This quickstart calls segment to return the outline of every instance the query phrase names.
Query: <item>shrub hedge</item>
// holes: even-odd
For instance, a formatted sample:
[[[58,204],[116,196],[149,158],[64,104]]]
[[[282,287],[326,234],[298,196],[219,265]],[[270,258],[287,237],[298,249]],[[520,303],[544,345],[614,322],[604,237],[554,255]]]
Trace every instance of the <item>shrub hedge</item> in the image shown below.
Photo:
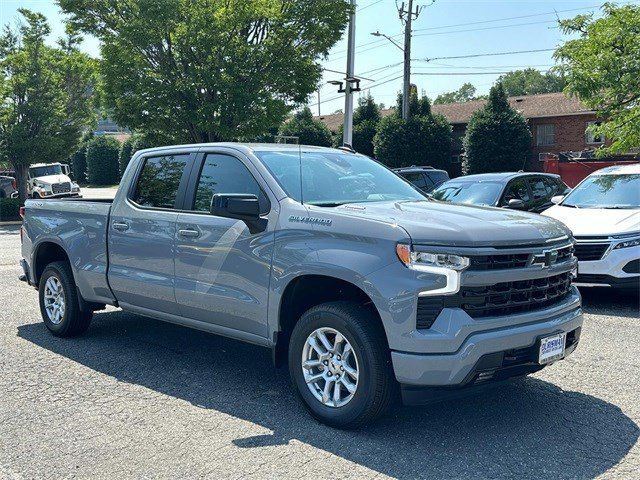
[[[97,136],[90,140],[87,147],[87,178],[89,183],[95,185],[110,185],[117,184],[120,177],[118,160],[120,148],[120,144],[117,139],[107,136]]]

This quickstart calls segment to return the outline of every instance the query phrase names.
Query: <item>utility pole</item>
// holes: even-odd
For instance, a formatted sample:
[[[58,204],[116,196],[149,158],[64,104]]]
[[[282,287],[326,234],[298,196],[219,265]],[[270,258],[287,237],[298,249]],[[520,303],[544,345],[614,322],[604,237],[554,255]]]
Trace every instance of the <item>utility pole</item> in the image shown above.
[[[318,87],[317,93],[318,111],[318,115],[320,118],[321,114],[321,108],[320,91],[320,87]]]
[[[410,93],[411,55],[412,20],[418,18],[420,11],[420,7],[416,6],[415,12],[413,6],[413,0],[408,0],[408,7],[405,11],[405,2],[402,3],[399,12],[400,19],[405,22],[404,43],[404,68],[403,91],[402,116],[403,120],[408,120],[409,116]]]
[[[355,49],[355,20],[356,0],[350,0],[352,10],[351,12],[348,33],[348,46],[347,57],[345,91],[344,123],[343,128],[343,144],[351,146],[352,142],[353,116],[353,93],[352,84],[354,77]],[[356,88],[359,88],[359,84]]]

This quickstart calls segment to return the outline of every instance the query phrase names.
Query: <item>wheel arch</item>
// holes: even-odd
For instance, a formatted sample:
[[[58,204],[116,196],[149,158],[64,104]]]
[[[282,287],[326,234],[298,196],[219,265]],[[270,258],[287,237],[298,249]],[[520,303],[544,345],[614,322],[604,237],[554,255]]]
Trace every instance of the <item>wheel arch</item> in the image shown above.
[[[33,257],[33,263],[32,267],[34,284],[37,285],[44,270],[48,264],[57,261],[66,261],[71,267],[71,263],[68,255],[63,246],[56,242],[51,240],[45,240],[36,245]]]
[[[372,298],[360,287],[351,281],[335,276],[311,273],[300,275],[291,279],[283,290],[279,300],[277,319],[277,328],[274,335],[275,339],[273,350],[273,358],[275,366],[279,367],[285,364],[288,352],[290,335],[295,325],[304,312],[317,305],[333,301],[350,301],[363,306],[372,312],[371,321],[384,330],[383,323],[379,312]]]

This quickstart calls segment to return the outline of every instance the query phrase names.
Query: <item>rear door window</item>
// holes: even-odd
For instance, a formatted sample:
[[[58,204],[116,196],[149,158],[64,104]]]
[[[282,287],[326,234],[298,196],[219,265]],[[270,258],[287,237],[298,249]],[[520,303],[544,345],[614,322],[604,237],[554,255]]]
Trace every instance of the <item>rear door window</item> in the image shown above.
[[[134,192],[131,200],[140,206],[147,207],[169,209],[175,208],[180,183],[191,154],[187,153],[183,154],[169,155],[146,158],[138,178]]]

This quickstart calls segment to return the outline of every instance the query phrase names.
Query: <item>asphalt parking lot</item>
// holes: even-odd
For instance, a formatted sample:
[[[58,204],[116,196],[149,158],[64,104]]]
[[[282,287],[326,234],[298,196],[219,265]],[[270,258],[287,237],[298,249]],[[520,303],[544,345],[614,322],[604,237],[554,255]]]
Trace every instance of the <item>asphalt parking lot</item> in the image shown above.
[[[73,340],[51,337],[40,320],[36,291],[16,280],[19,273],[19,226],[0,226],[0,478],[165,478],[169,477],[256,478],[554,478],[638,478],[640,470],[640,314],[637,298],[620,296],[604,290],[584,294],[585,323],[580,344],[574,355],[528,378],[501,386],[480,396],[419,408],[402,408],[367,429],[356,432],[340,432],[317,423],[306,414],[293,396],[285,370],[274,370],[267,350],[111,309],[97,314],[87,335]]]

